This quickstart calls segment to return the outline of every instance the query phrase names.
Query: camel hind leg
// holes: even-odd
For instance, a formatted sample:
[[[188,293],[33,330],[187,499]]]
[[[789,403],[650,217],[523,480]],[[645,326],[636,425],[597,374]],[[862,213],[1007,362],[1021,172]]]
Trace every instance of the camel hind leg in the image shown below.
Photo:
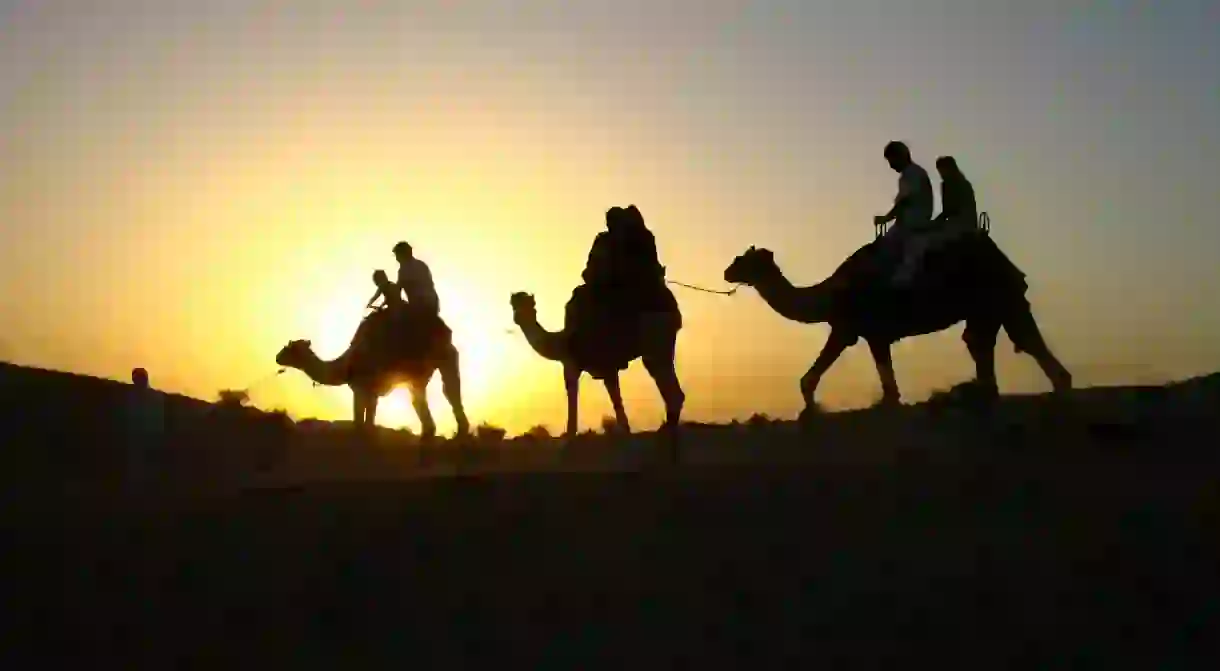
[[[644,352],[641,358],[647,371],[657,385],[666,410],[665,430],[672,435],[676,434],[685,400],[685,395],[677,375],[675,366],[677,329],[668,324],[650,325],[644,330],[642,343]]]
[[[1066,391],[1072,389],[1072,375],[1052,352],[1043,337],[1027,301],[1023,301],[1004,320],[1003,325],[1018,353],[1024,352],[1034,358],[1056,392]]]
[[[430,440],[436,436],[436,426],[427,399],[427,380],[410,382],[409,389],[412,405],[420,422],[421,428],[420,436],[422,440]]]
[[[469,421],[465,412],[462,399],[459,354],[455,348],[451,348],[438,367],[442,383],[443,393],[452,410],[457,428],[457,435],[462,436],[468,434],[470,429]]]

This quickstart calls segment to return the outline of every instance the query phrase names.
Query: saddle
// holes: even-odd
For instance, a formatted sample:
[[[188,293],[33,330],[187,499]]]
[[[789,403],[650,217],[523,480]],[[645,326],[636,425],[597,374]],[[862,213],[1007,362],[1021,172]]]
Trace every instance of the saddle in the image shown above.
[[[917,273],[909,285],[900,287],[894,285],[893,276],[902,260],[904,252],[879,240],[864,246],[848,263],[852,267],[845,272],[836,274],[848,300],[876,300],[887,296],[896,297],[952,289],[956,291],[970,291],[981,282],[1010,283],[1015,290],[1024,291],[1025,275],[998,247],[985,228],[964,232],[927,250],[922,259]]]
[[[378,351],[391,351],[396,360],[412,360],[426,357],[439,348],[451,344],[452,331],[439,315],[413,308],[408,304],[401,308],[393,309],[381,306],[366,316],[357,332],[357,338],[363,332],[371,340],[367,345]]]

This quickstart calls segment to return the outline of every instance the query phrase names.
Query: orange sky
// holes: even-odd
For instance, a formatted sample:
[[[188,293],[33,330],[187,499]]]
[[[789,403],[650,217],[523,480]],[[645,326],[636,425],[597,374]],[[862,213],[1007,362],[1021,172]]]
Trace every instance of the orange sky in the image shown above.
[[[431,266],[462,353],[469,415],[516,430],[563,423],[561,372],[512,335],[508,295],[517,289],[536,293],[544,325],[555,328],[607,206],[636,203],[647,217],[673,279],[716,286],[726,264],[751,243],[769,247],[795,283],[814,283],[872,235],[871,216],[887,208],[896,180],[879,155],[888,139],[905,138],[926,167],[941,153],[956,153],[993,217],[997,240],[1030,275],[1033,306],[1053,347],[1084,383],[1162,379],[1220,368],[1220,328],[1209,289],[1220,279],[1207,251],[1217,249],[1216,68],[1199,17],[1169,11],[1139,31],[1120,14],[1099,10],[1087,31],[1051,3],[1031,2],[1023,16],[869,14],[864,6],[828,13],[806,4],[709,1],[680,10],[627,1],[612,12],[601,3],[483,3],[233,3],[0,2],[4,39],[0,41],[0,215],[0,304],[7,319],[0,350],[4,359],[116,378],[143,364],[160,387],[211,399],[219,388],[242,386],[273,371],[273,355],[289,338],[311,338],[322,356],[338,356],[356,327],[374,268],[392,269],[391,244],[407,238]],[[824,342],[826,327],[785,323],[748,289],[731,298],[678,291],[685,317],[678,362],[692,420],[795,412],[798,380]],[[955,330],[895,346],[899,381],[910,400],[969,376],[973,369]],[[294,371],[254,391],[255,402],[303,416],[347,417],[347,391],[314,388]],[[861,405],[878,393],[868,352],[857,347],[830,372],[820,393],[831,406]],[[629,412],[641,427],[660,420],[660,399],[637,363],[624,379]],[[1036,367],[1001,342],[1000,383],[1011,392],[1046,388]],[[585,382],[584,424],[595,426],[610,409],[600,386]],[[391,398],[381,423],[416,425],[404,398]],[[436,383],[430,395],[443,431],[453,425]]]

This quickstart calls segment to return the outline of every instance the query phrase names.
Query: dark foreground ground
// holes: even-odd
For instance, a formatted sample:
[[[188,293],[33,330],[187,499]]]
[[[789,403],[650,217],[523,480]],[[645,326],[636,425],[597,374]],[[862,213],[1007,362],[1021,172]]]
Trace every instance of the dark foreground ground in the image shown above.
[[[754,441],[750,459],[621,472],[547,472],[416,479],[346,479],[190,493],[163,491],[136,496],[7,494],[4,608],[17,617],[7,634],[40,668],[67,657],[96,666],[173,668],[302,664],[359,669],[375,660],[415,668],[481,663],[531,668],[737,666],[898,662],[989,668],[1209,668],[1220,630],[1220,502],[1214,384],[1185,402],[1165,391],[1144,393],[1142,404],[1070,429],[1045,418],[1032,428],[1019,422],[974,431],[973,440],[852,442],[849,431],[817,439],[778,426],[721,435],[720,440]],[[714,434],[695,431],[687,449],[694,455]],[[766,456],[769,438],[797,450]]]

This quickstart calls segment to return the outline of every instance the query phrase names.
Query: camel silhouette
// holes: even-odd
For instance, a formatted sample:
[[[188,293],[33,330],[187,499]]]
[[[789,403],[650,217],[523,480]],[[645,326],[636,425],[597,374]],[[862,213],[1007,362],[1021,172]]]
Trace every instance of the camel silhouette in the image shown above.
[[[963,320],[967,323],[962,337],[977,369],[973,391],[986,403],[999,396],[995,373],[994,350],[1000,328],[1006,330],[1017,351],[1032,355],[1057,392],[1072,388],[1071,375],[1045,344],[1026,298],[1025,276],[984,232],[972,233],[926,254],[923,269],[909,288],[892,287],[886,269],[874,258],[882,243],[869,243],[849,257],[827,280],[813,286],[795,287],[781,272],[770,250],[752,247],[736,258],[724,272],[726,282],[752,286],[773,310],[785,318],[802,323],[827,323],[832,327],[827,341],[809,371],[800,379],[800,390],[806,405],[801,417],[808,418],[816,410],[814,398],[819,381],[844,350],[863,338],[869,347],[881,381],[884,403],[900,404],[900,395],[893,369],[890,346],[899,339],[941,331]]]
[[[562,363],[567,403],[567,437],[577,433],[579,383],[582,373],[588,372],[592,377],[603,381],[612,403],[618,429],[631,431],[623,403],[619,382],[619,371],[626,369],[631,361],[641,357],[646,369],[655,382],[665,405],[666,417],[663,429],[668,438],[675,439],[685,398],[675,370],[676,339],[683,322],[676,301],[669,294],[672,310],[649,313],[640,318],[636,328],[626,328],[592,304],[582,286],[565,307],[565,328],[559,332],[548,332],[538,323],[535,298],[524,292],[513,293],[510,298],[514,322],[519,326],[532,349],[542,357]]]
[[[407,383],[413,407],[421,423],[421,438],[427,440],[435,438],[436,428],[426,397],[426,388],[434,373],[440,371],[444,394],[453,412],[459,437],[469,433],[469,424],[462,402],[458,351],[449,338],[440,338],[429,349],[406,357],[400,355],[402,339],[393,337],[393,323],[382,309],[371,314],[362,321],[348,349],[336,359],[329,361],[322,360],[313,352],[310,340],[291,340],[276,356],[277,365],[299,369],[317,384],[329,386],[349,385],[353,394],[353,421],[359,429],[368,430],[374,427],[379,399],[391,392],[399,382]]]

